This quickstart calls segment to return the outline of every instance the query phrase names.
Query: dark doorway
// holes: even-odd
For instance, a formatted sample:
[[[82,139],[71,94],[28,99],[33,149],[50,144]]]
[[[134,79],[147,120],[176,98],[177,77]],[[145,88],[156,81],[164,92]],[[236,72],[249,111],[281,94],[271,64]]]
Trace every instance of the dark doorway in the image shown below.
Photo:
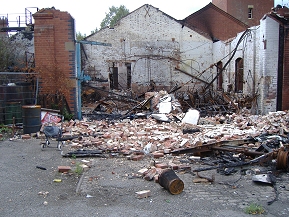
[[[131,77],[132,79],[131,74],[131,63],[126,63],[127,71],[127,89],[130,89],[131,87]]]
[[[217,76],[218,74],[217,83],[217,88],[218,90],[222,90],[223,80],[223,72],[221,72],[221,71],[223,67],[223,65],[221,61],[220,60],[217,64]]]
[[[110,88],[113,89],[118,89],[118,67],[115,67],[114,63],[113,65],[114,66],[110,68]]]
[[[242,58],[238,58],[237,60],[236,58],[235,65],[235,72],[236,70],[235,79],[235,92],[238,93],[242,93],[243,91],[243,79],[244,75],[243,60]]]

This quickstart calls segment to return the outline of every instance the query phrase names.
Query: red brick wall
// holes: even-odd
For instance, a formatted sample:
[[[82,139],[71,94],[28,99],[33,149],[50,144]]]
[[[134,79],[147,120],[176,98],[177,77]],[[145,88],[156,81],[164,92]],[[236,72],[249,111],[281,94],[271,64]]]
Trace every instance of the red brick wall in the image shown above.
[[[228,0],[212,0],[212,3],[218,7],[226,12],[227,12]]]
[[[246,24],[250,26],[254,26],[259,25],[260,20],[266,13],[270,12],[272,7],[274,7],[274,0],[213,0],[212,3],[226,12],[230,14]],[[253,5],[253,19],[248,19],[248,5]]]
[[[40,74],[40,81],[39,85],[40,89],[40,94],[63,94],[67,101],[70,109],[73,114],[76,110],[76,91],[75,68],[75,51],[74,47],[75,43],[75,35],[74,20],[69,13],[53,9],[42,9],[33,15],[35,20],[34,33],[35,55],[35,61],[36,69]]]
[[[0,29],[4,27],[7,27],[8,23],[8,21],[6,17],[4,16],[0,16]],[[3,36],[8,36],[8,33],[6,32],[0,32],[0,37]]]
[[[209,5],[197,12],[186,18],[186,22],[188,25],[190,27],[198,29],[208,34],[212,38],[222,40],[226,40],[230,38],[236,37],[237,33],[247,30],[248,26],[234,18],[217,7],[210,3]]]

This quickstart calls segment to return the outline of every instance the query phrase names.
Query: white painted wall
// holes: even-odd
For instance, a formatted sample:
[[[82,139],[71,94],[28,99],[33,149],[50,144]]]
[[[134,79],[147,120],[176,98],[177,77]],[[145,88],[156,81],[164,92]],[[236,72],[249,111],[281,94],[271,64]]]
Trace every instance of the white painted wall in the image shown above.
[[[262,20],[261,19],[259,45],[260,43],[260,73],[258,74],[261,86],[260,91],[260,108],[263,115],[271,111],[276,111],[277,86],[278,57],[279,47],[279,25],[276,21],[269,17],[265,17],[267,18]],[[264,43],[266,43],[266,48],[265,50]]]
[[[132,82],[135,91],[144,92],[148,88],[150,80],[154,80],[157,86],[162,87],[172,87],[176,83],[181,84],[185,84],[185,90],[196,90],[205,84],[194,79],[194,82],[188,82],[193,78],[175,69],[176,67],[210,83],[216,75],[218,69],[213,65],[222,60],[223,66],[231,58],[241,36],[244,32],[239,33],[236,37],[226,41],[213,42],[209,39],[186,27],[184,27],[174,19],[165,14],[156,8],[148,5],[144,5],[122,19],[113,29],[107,28],[103,29],[87,38],[87,40],[92,41],[111,43],[112,47],[89,45],[84,45],[85,51],[88,57],[85,67],[94,66],[100,78],[108,78],[109,68],[114,61],[119,70],[119,78],[120,88],[126,88],[126,80],[127,78],[125,62],[131,62],[132,78]],[[259,26],[251,27],[249,32],[245,36],[238,46],[236,53],[223,72],[223,87],[224,91],[229,91],[228,86],[232,85],[232,93],[236,99],[248,96],[252,98],[254,94],[258,94],[256,105],[253,109],[258,114],[265,114],[276,109],[278,50],[279,24],[268,16],[266,19],[261,20]],[[235,81],[235,60],[242,57],[244,61],[244,76],[243,93],[234,93]],[[264,42],[266,39],[266,49],[264,49]],[[212,84],[216,88],[217,81]]]
[[[271,111],[276,111],[277,72],[278,60],[278,52],[279,24],[268,16],[266,19],[261,20],[259,26],[251,27],[249,32],[239,45],[234,56],[224,71],[223,76],[223,90],[228,91],[228,85],[233,84],[233,92],[235,85],[235,62],[237,58],[243,58],[244,62],[244,80],[243,93],[235,94],[235,99],[248,96],[252,97],[254,93],[258,94],[256,107],[254,107],[254,111],[258,114],[266,114]],[[232,55],[235,48],[243,32],[242,32],[237,35],[237,37],[226,42],[220,41],[213,44],[213,62],[216,63],[221,60],[224,66]],[[266,49],[264,49],[264,42],[266,39]],[[216,76],[216,67],[214,67],[214,73]],[[215,86],[216,82],[214,82]]]
[[[111,43],[112,47],[89,45],[84,45],[88,60],[85,66],[95,66],[95,68],[103,78],[108,78],[109,67],[114,61],[119,68],[119,82],[123,88],[126,86],[126,69],[125,62],[131,62],[132,78],[132,82],[139,90],[144,89],[149,85],[150,80],[154,80],[157,86],[163,86],[172,87],[176,83],[185,83],[191,80],[191,77],[175,69],[175,67],[197,76],[204,70],[208,68],[212,62],[212,44],[211,40],[186,27],[184,27],[174,19],[165,14],[156,8],[149,5],[144,5],[120,20],[118,24],[113,29],[107,28],[101,30],[95,34],[88,37],[87,40],[92,41]],[[208,69],[200,78],[206,80],[211,77],[211,73]]]

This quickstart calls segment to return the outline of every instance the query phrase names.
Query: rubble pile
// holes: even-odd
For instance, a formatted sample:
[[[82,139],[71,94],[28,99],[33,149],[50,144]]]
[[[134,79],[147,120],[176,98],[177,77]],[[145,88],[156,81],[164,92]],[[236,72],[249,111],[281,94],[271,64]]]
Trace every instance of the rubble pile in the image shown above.
[[[91,115],[83,115],[83,120],[74,120],[52,123],[62,131],[62,135],[55,140],[66,141],[67,153],[62,153],[62,157],[101,157],[105,158],[122,157],[134,161],[149,160],[150,164],[138,171],[137,176],[149,181],[153,180],[159,183],[173,194],[180,194],[183,189],[182,181],[171,171],[182,171],[197,175],[193,183],[214,182],[216,177],[206,177],[198,173],[214,169],[222,175],[229,175],[236,172],[236,167],[250,166],[254,164],[259,164],[272,166],[277,170],[288,170],[288,155],[289,111],[270,112],[266,115],[252,115],[249,110],[244,108],[235,113],[220,113],[213,116],[201,117],[201,112],[196,109],[188,109],[186,113],[182,112],[181,106],[173,96],[164,91],[157,93],[147,93],[144,101],[125,111],[114,113],[116,110],[113,105],[121,105],[112,102],[100,101],[96,104],[98,118],[94,119]],[[170,181],[159,179],[165,171],[170,171]],[[148,197],[151,193],[142,191],[137,193],[137,198]],[[278,199],[278,193],[275,198],[270,204]],[[40,134],[38,138],[44,138],[44,134]],[[274,185],[275,183],[270,178],[270,184]],[[43,124],[43,129],[39,132],[44,132],[45,124]],[[268,174],[268,177],[275,177]],[[258,177],[253,178],[259,181]]]
[[[71,121],[62,123],[63,137],[67,137],[68,143],[71,148],[77,149],[88,148],[93,148],[102,150],[105,152],[116,152],[127,155],[135,153],[152,154],[162,153],[169,154],[176,149],[185,148],[189,148],[217,142],[253,138],[266,134],[269,135],[276,135],[285,136],[289,132],[288,127],[289,113],[284,111],[278,112],[272,112],[265,116],[250,115],[245,109],[242,114],[235,114],[224,116],[220,116],[200,118],[199,123],[195,125],[181,122],[182,121],[163,122],[150,117],[146,119],[126,119],[114,122],[108,122],[104,120],[92,120],[88,121],[87,119]],[[258,148],[259,142],[251,143],[242,145],[246,147]]]

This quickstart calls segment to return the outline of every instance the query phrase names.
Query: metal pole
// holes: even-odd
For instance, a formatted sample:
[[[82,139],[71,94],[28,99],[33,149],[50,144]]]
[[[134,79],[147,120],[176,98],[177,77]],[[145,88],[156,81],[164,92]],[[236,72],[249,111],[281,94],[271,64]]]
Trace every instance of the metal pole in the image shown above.
[[[77,84],[77,119],[80,120],[82,119],[81,106],[81,83],[82,79],[81,62],[81,53],[80,44],[78,41],[76,44],[76,61],[77,67],[76,65],[77,71],[77,76],[76,74]]]

